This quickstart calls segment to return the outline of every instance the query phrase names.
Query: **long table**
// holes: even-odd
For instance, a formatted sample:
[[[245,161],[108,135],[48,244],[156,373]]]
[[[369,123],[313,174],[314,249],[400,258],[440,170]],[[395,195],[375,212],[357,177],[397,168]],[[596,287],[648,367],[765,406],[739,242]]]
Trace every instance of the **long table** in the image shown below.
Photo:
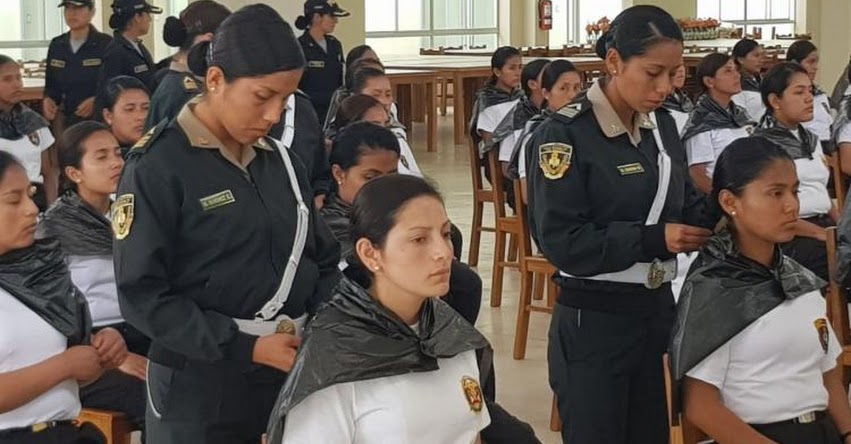
[[[393,88],[393,95],[398,104],[399,118],[402,124],[412,131],[412,121],[419,120],[420,113],[416,113],[424,108],[426,112],[424,116],[427,130],[427,152],[436,151],[437,131],[437,113],[436,86],[439,76],[436,71],[424,70],[386,69],[387,75]],[[416,87],[422,87],[424,91],[423,107],[415,106]]]

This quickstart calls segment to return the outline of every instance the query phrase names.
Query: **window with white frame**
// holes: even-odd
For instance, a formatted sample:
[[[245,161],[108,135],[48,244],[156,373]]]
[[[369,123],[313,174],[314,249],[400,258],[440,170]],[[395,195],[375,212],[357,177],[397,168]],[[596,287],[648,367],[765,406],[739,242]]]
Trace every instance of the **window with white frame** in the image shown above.
[[[553,26],[549,34],[549,47],[556,47],[586,43],[588,42],[588,36],[586,32],[586,25],[595,23],[603,17],[613,20],[623,9],[623,0],[553,0]]]
[[[498,0],[366,0],[366,41],[379,55],[396,54],[415,54],[422,48],[483,46],[493,51],[498,45]]]
[[[795,33],[796,12],[796,0],[697,0],[697,7],[698,17],[713,18],[719,19],[724,26],[732,26],[738,28],[744,28],[745,33],[751,34],[755,26],[762,29],[762,38],[770,39],[777,35],[787,35]]]

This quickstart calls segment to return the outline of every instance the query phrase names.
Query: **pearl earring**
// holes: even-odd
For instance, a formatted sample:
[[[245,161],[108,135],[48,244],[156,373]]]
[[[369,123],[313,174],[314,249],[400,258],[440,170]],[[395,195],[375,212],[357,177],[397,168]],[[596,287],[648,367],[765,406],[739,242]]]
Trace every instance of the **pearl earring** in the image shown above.
[[[737,215],[736,211],[732,211],[731,214],[732,216],[736,216]]]

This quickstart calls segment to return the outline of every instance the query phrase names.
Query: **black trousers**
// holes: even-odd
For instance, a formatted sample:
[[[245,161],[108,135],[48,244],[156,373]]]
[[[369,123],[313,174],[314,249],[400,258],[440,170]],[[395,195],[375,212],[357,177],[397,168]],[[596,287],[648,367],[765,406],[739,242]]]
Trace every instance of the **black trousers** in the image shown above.
[[[150,362],[148,374],[149,394],[146,426],[148,441],[157,444],[257,444],[265,431],[274,403],[285,380],[286,375],[270,368],[257,366],[254,370],[244,373],[231,362],[202,363],[188,360],[181,370]]]
[[[662,357],[666,350],[675,314],[671,297],[671,305],[663,310],[650,313],[610,313],[581,309],[555,304],[549,335],[548,359],[550,384],[556,394],[560,416],[563,423],[562,436],[564,442],[571,444],[665,444],[669,442],[667,409]]]
[[[28,431],[0,432],[0,444],[103,444],[107,441],[100,431],[91,424],[85,424],[80,427],[68,424],[54,427],[35,433]]]
[[[145,411],[146,407],[145,382],[133,376],[124,373],[118,370],[109,370],[96,381],[80,389],[80,399],[83,407],[124,413],[134,429],[143,431],[142,443],[146,441],[144,436],[145,424]]]
[[[477,272],[465,264],[456,260],[451,263],[451,270],[449,286],[449,293],[442,299],[470,323],[475,325],[480,309],[482,297],[482,281]]]
[[[825,242],[816,239],[803,237],[795,237],[792,241],[782,244],[781,248],[784,254],[790,257],[813,272],[824,280],[829,280],[826,245]],[[825,216],[816,216],[805,220],[825,228],[835,225],[832,220]]]
[[[768,425],[750,425],[761,434],[767,437],[778,444],[842,444],[841,438],[833,422],[830,417],[826,417],[811,424],[790,424]],[[718,444],[713,441],[712,444]]]

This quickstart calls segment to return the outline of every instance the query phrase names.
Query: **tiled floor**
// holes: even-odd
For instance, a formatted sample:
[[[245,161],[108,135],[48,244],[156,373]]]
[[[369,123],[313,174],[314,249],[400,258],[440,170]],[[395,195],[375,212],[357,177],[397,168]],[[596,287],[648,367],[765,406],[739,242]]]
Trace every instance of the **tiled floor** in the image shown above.
[[[532,312],[526,358],[520,361],[513,359],[513,345],[519,294],[519,275],[516,270],[507,269],[505,273],[502,305],[498,308],[490,308],[490,295],[493,254],[493,234],[483,232],[478,270],[484,285],[482,306],[477,326],[490,341],[495,351],[498,401],[509,411],[531,424],[544,444],[562,443],[559,434],[549,430],[549,423],[552,394],[547,383],[546,340],[550,315]],[[438,152],[427,153],[425,146],[425,126],[416,123],[412,133],[412,145],[419,165],[425,174],[437,183],[444,196],[450,217],[464,235],[464,252],[461,259],[466,262],[472,215],[472,201],[469,156],[466,146],[455,146],[453,140],[451,115],[439,118]],[[484,220],[486,225],[493,225],[493,216],[486,204]]]

